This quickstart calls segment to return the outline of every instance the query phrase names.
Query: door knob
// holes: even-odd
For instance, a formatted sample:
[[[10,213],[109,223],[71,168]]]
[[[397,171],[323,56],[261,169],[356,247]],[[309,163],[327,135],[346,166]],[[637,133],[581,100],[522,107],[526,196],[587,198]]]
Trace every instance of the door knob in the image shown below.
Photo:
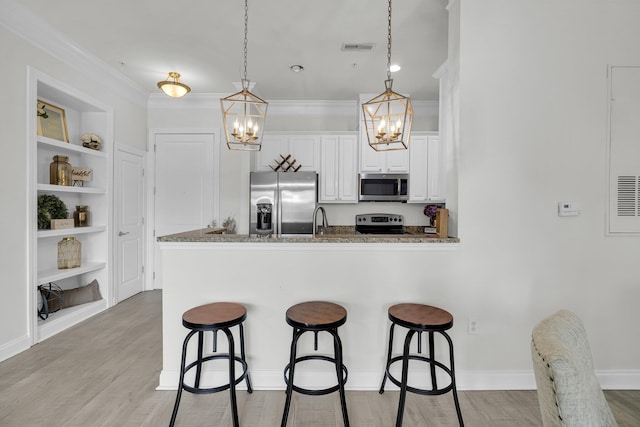
[[[124,232],[120,231],[118,235],[121,236],[123,236],[129,234],[129,232]]]

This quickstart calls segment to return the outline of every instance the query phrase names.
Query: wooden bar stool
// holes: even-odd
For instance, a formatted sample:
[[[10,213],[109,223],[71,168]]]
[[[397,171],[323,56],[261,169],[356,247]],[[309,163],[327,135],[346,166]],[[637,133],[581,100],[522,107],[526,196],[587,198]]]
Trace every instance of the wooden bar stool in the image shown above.
[[[205,394],[218,392],[229,389],[233,422],[234,427],[239,427],[235,386],[243,380],[246,380],[248,392],[253,393],[248,372],[248,367],[245,356],[243,322],[246,318],[247,312],[244,306],[238,303],[218,302],[195,307],[184,313],[182,319],[183,326],[190,330],[183,343],[179,384],[175,403],[171,419],[170,426],[174,426],[183,389],[189,392],[197,394]],[[229,383],[220,386],[204,388],[200,388],[200,378],[203,364],[207,361],[224,359],[229,361],[228,373]],[[198,332],[197,359],[186,366],[187,349],[190,338]],[[208,331],[213,331],[213,350],[214,354],[203,357],[203,348],[204,334]],[[217,331],[225,332],[228,342],[228,353],[217,353]],[[235,355],[235,345],[233,335],[229,328],[239,325],[240,347],[240,356]],[[194,367],[196,368],[194,386],[187,385],[184,380],[185,374]],[[242,373],[236,378],[235,362],[241,363]]]
[[[346,322],[347,312],[342,306],[327,302],[316,301],[300,303],[291,307],[286,312],[286,322],[293,327],[293,337],[291,346],[290,359],[284,370],[284,379],[287,386],[285,406],[281,426],[286,426],[293,391],[307,395],[323,395],[339,391],[343,418],[345,427],[349,426],[344,385],[347,381],[348,371],[343,363],[342,346],[338,333],[338,327]],[[305,389],[294,384],[294,375],[296,363],[308,360],[320,360],[329,362],[335,365],[337,377],[337,385],[323,389]],[[318,350],[318,332],[326,332],[332,335],[334,343],[334,357],[319,355],[309,355],[297,357],[297,342],[301,335],[310,331],[314,332],[314,350]]]
[[[453,344],[451,339],[445,331],[453,327],[453,316],[448,312],[436,307],[420,304],[405,303],[391,306],[388,310],[388,315],[391,322],[387,360],[383,378],[379,393],[383,394],[385,383],[387,378],[401,389],[396,423],[396,427],[402,426],[405,401],[407,391],[423,395],[439,395],[452,391],[459,424],[464,426],[457,394],[455,379]],[[409,360],[415,360],[429,363],[430,368],[431,389],[421,389],[407,385]],[[449,367],[435,359],[434,346],[434,333],[439,333],[448,341],[450,361]],[[404,342],[403,354],[392,358],[394,327],[397,325],[408,329]],[[391,364],[402,360],[402,378],[400,382],[390,374]],[[437,368],[445,372],[451,380],[447,386],[438,386],[436,376]],[[422,332],[428,332],[429,340],[429,357],[422,356]],[[410,354],[411,339],[418,332],[418,354]]]

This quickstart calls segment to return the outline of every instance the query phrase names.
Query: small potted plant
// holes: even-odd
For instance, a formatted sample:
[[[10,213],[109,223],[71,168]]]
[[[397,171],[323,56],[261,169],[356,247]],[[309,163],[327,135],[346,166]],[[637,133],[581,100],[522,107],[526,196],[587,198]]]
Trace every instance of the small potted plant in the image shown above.
[[[423,212],[425,216],[429,217],[430,225],[431,227],[435,227],[435,223],[436,215],[438,210],[438,206],[437,205],[429,204],[430,205],[426,205]]]

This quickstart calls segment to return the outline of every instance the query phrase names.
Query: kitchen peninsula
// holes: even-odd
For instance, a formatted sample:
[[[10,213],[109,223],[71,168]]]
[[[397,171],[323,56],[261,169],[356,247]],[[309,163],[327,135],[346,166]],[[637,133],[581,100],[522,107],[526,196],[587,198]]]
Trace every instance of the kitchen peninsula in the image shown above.
[[[348,310],[347,323],[339,329],[343,343],[345,364],[349,370],[348,389],[370,390],[378,387],[384,366],[388,328],[387,308],[397,302],[421,302],[447,307],[451,305],[450,290],[441,286],[455,269],[455,253],[460,244],[457,238],[440,239],[433,235],[420,234],[363,236],[348,232],[292,237],[266,237],[216,233],[208,228],[158,238],[162,256],[163,304],[163,369],[160,375],[159,389],[175,389],[178,382],[181,346],[186,332],[181,323],[181,314],[193,307],[214,301],[230,301],[243,303],[249,311],[245,325],[246,350],[253,384],[256,389],[284,389],[283,369],[288,360],[291,332],[284,319],[287,307],[303,301],[324,300],[340,304]],[[328,385],[335,381],[335,372],[329,367],[308,362],[299,371],[300,386],[319,386]],[[226,375],[226,366],[214,366],[205,371],[205,377],[215,382]],[[332,347],[332,341],[319,334],[319,353],[326,354]],[[300,349],[304,352],[313,350],[312,335],[301,338]],[[211,348],[211,336],[206,336],[205,348]],[[455,325],[451,335],[455,341],[456,331]]]

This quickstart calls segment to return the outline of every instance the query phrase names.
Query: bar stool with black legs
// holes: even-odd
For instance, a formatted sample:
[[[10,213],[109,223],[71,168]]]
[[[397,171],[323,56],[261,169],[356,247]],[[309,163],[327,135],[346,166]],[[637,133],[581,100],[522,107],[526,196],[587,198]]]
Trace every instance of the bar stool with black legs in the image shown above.
[[[391,306],[388,310],[388,316],[391,321],[387,361],[383,378],[379,393],[383,394],[385,383],[387,378],[400,388],[400,394],[398,410],[396,421],[396,427],[402,427],[405,400],[407,391],[423,395],[440,395],[452,391],[459,425],[464,426],[457,394],[455,378],[453,344],[451,339],[445,331],[453,327],[453,316],[445,310],[432,306],[420,304],[405,303]],[[407,385],[408,377],[408,366],[410,360],[429,363],[431,383],[431,389],[423,389]],[[436,333],[444,337],[448,343],[449,349],[449,367],[435,359],[435,341],[434,337]],[[408,329],[404,342],[403,353],[399,356],[392,357],[394,329],[396,325]],[[393,364],[402,360],[402,377],[400,381],[391,375],[390,368]],[[438,386],[436,371],[443,371],[451,381],[445,386]],[[422,356],[422,332],[428,332],[428,356]],[[410,353],[410,346],[413,336],[417,333],[418,339],[417,354]]]
[[[342,344],[338,334],[338,327],[346,323],[347,311],[341,306],[333,303],[318,301],[301,303],[290,307],[286,313],[286,322],[293,327],[293,337],[291,346],[290,361],[284,369],[284,379],[287,386],[285,406],[281,426],[286,427],[293,391],[307,395],[323,395],[339,391],[343,418],[345,427],[349,426],[344,385],[348,375],[347,369],[343,363]],[[305,389],[294,384],[294,376],[296,364],[308,360],[321,360],[334,364],[337,376],[337,385],[323,389]],[[297,357],[297,343],[299,339],[306,332],[314,332],[314,350],[318,351],[318,332],[326,332],[332,335],[334,344],[334,357],[313,354]]]
[[[232,415],[234,427],[239,427],[237,409],[235,385],[246,379],[248,393],[252,393],[252,389],[245,355],[243,322],[246,318],[247,314],[246,308],[242,304],[226,302],[217,302],[196,307],[185,312],[182,317],[183,326],[190,330],[183,343],[181,362],[180,377],[177,394],[171,419],[170,426],[174,426],[181,398],[182,390],[197,394],[215,393],[229,389]],[[202,366],[206,362],[221,359],[229,361],[228,372],[229,382],[221,386],[201,388],[200,381]],[[198,336],[197,359],[186,366],[187,349],[189,341],[197,332]],[[203,356],[204,333],[209,331],[213,332],[213,354]],[[218,331],[224,332],[228,341],[228,353],[217,353],[217,335]],[[234,337],[229,328],[239,326],[240,350],[240,356],[236,356]],[[196,368],[194,386],[185,383],[185,374],[194,367]],[[236,378],[236,362],[240,363],[243,372]]]

